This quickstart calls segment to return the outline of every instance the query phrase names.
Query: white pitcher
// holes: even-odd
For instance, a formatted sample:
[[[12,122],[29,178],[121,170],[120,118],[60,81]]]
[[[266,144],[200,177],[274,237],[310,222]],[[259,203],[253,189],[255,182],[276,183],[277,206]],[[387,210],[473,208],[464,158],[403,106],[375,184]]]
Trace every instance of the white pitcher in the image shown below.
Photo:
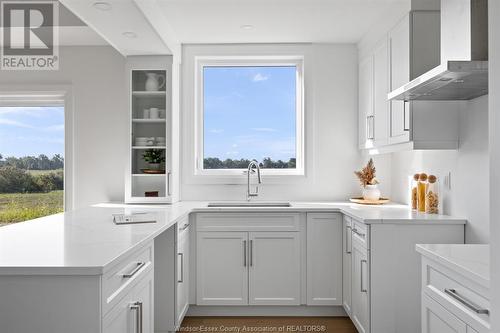
[[[147,79],[145,85],[145,90],[148,91],[158,91],[165,86],[166,81],[164,75],[155,73],[146,73]]]

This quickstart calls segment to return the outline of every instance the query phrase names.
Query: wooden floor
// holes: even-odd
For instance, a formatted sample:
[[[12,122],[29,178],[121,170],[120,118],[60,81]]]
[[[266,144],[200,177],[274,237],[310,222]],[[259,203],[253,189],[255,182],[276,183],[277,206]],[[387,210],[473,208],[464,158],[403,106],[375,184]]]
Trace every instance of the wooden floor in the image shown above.
[[[259,332],[263,333],[272,332],[315,332],[338,333],[358,333],[351,320],[347,317],[186,317],[183,322],[179,332]]]

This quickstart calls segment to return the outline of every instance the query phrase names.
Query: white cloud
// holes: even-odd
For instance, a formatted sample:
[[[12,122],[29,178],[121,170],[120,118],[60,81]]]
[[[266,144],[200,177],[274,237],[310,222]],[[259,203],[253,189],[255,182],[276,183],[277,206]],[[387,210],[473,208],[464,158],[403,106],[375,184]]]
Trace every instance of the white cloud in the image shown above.
[[[59,125],[54,125],[46,127],[44,130],[49,131],[63,131],[64,129],[64,124],[57,124]]]
[[[276,132],[277,130],[273,128],[260,127],[258,128],[252,128],[253,131],[260,132]]]
[[[224,129],[210,129],[209,131],[210,133],[219,134],[224,132]]]
[[[226,152],[226,155],[237,155],[240,153],[237,151],[230,151]]]
[[[258,73],[254,75],[252,80],[254,81],[252,82],[256,82],[265,81],[269,79],[269,76],[264,75],[260,73]]]
[[[232,144],[232,146],[230,147],[234,148],[238,147],[238,144]]]
[[[19,127],[26,128],[34,128],[34,127],[28,124],[23,123],[18,121],[8,119],[0,118],[0,125],[6,125]]]

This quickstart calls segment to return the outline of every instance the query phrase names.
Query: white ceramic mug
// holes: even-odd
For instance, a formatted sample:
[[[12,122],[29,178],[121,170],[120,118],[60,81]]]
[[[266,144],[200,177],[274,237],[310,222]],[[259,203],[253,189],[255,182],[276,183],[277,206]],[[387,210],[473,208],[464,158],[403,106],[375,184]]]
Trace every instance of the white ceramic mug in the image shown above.
[[[149,119],[150,117],[150,110],[148,109],[144,109],[143,112],[143,118],[145,119]]]
[[[158,119],[160,114],[159,109],[157,108],[150,108],[149,113],[151,119]]]

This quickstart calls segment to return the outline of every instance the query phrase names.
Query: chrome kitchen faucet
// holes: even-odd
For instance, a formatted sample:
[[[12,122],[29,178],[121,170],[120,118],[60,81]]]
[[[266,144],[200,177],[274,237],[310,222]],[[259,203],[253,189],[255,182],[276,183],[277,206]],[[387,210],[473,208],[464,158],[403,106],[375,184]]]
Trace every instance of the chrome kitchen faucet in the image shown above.
[[[250,185],[250,174],[255,172],[254,168],[256,168],[257,170],[258,185],[262,183],[260,168],[258,161],[254,160],[253,160],[249,163],[247,171],[247,201],[250,201],[252,197],[256,197],[258,196],[259,186],[257,185],[255,189],[255,192],[251,192]]]

